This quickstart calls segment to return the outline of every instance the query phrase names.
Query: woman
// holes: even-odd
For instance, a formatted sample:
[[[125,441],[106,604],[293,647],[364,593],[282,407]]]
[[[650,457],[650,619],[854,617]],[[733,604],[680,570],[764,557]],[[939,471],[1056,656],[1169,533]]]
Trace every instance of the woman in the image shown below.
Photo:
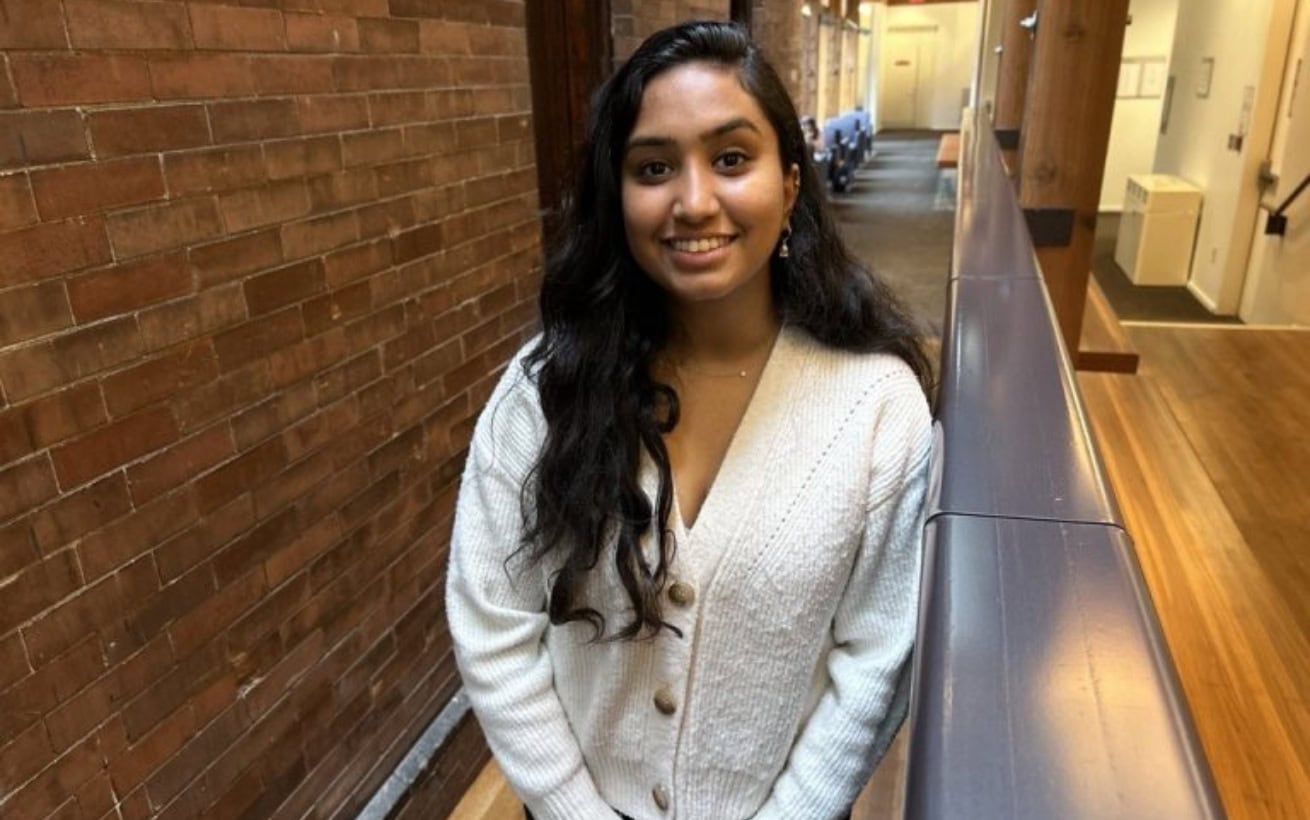
[[[827,213],[795,111],[780,81],[741,28],[723,23],[693,23],[658,32],[600,89],[561,245],[547,262],[541,297],[543,334],[510,365],[476,428],[460,493],[448,577],[448,617],[466,689],[505,777],[538,820],[606,818],[832,818],[845,815],[904,713],[891,700],[913,639],[930,423],[924,388],[929,372],[911,322],[886,289],[848,256]]]

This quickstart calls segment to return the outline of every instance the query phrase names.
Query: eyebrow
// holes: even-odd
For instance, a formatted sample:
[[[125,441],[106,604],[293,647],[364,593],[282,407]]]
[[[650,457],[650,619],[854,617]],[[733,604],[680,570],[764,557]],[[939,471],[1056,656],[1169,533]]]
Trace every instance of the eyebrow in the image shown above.
[[[760,128],[750,120],[744,117],[739,117],[727,121],[701,134],[700,138],[702,142],[740,129],[748,129],[762,135]],[[662,147],[670,145],[676,142],[669,136],[648,136],[630,139],[625,148],[625,153],[639,147]]]

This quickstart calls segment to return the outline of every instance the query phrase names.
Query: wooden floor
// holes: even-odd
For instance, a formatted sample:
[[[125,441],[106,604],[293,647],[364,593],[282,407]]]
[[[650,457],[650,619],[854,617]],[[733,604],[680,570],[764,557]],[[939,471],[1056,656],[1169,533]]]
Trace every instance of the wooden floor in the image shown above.
[[[1139,375],[1081,374],[1079,380],[1111,482],[1116,491],[1224,804],[1232,820],[1302,820],[1310,811],[1310,333],[1133,326],[1128,332],[1142,359]],[[852,820],[882,820],[900,816],[905,732],[856,805]],[[492,762],[451,817],[459,820],[521,820],[521,809]]]
[[[1310,501],[1310,333],[1133,326],[1129,332],[1142,361],[1138,376],[1081,374],[1080,381],[1089,414],[1225,806],[1232,820],[1310,817]]]
[[[449,820],[525,820],[522,805],[513,794],[493,759],[486,766],[449,817]]]

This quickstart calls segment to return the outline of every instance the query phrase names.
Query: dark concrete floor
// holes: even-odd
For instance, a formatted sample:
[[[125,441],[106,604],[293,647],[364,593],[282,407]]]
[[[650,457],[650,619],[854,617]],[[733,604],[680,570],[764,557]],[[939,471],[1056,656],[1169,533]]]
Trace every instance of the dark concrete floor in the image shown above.
[[[940,135],[932,132],[880,134],[875,141],[875,155],[858,174],[851,192],[830,196],[843,236],[852,250],[895,290],[931,336],[940,336],[944,320],[950,259],[953,245],[954,205],[953,172],[940,172],[934,160]]]
[[[1239,318],[1232,316],[1218,316],[1213,314],[1198,301],[1185,286],[1136,286],[1117,264],[1114,258],[1120,216],[1116,213],[1103,213],[1098,217],[1093,256],[1093,273],[1108,301],[1121,321],[1144,321],[1215,324],[1242,324]]]

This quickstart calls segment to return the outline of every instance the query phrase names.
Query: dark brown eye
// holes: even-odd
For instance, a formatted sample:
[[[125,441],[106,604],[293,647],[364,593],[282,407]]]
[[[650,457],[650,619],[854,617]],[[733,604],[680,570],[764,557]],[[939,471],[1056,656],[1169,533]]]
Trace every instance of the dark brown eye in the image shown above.
[[[716,163],[720,168],[727,170],[733,170],[738,169],[745,165],[749,158],[744,152],[738,151],[729,151],[722,154],[717,158]]]
[[[668,163],[658,160],[652,160],[640,163],[636,169],[635,176],[640,180],[656,180],[668,175],[672,169]]]

